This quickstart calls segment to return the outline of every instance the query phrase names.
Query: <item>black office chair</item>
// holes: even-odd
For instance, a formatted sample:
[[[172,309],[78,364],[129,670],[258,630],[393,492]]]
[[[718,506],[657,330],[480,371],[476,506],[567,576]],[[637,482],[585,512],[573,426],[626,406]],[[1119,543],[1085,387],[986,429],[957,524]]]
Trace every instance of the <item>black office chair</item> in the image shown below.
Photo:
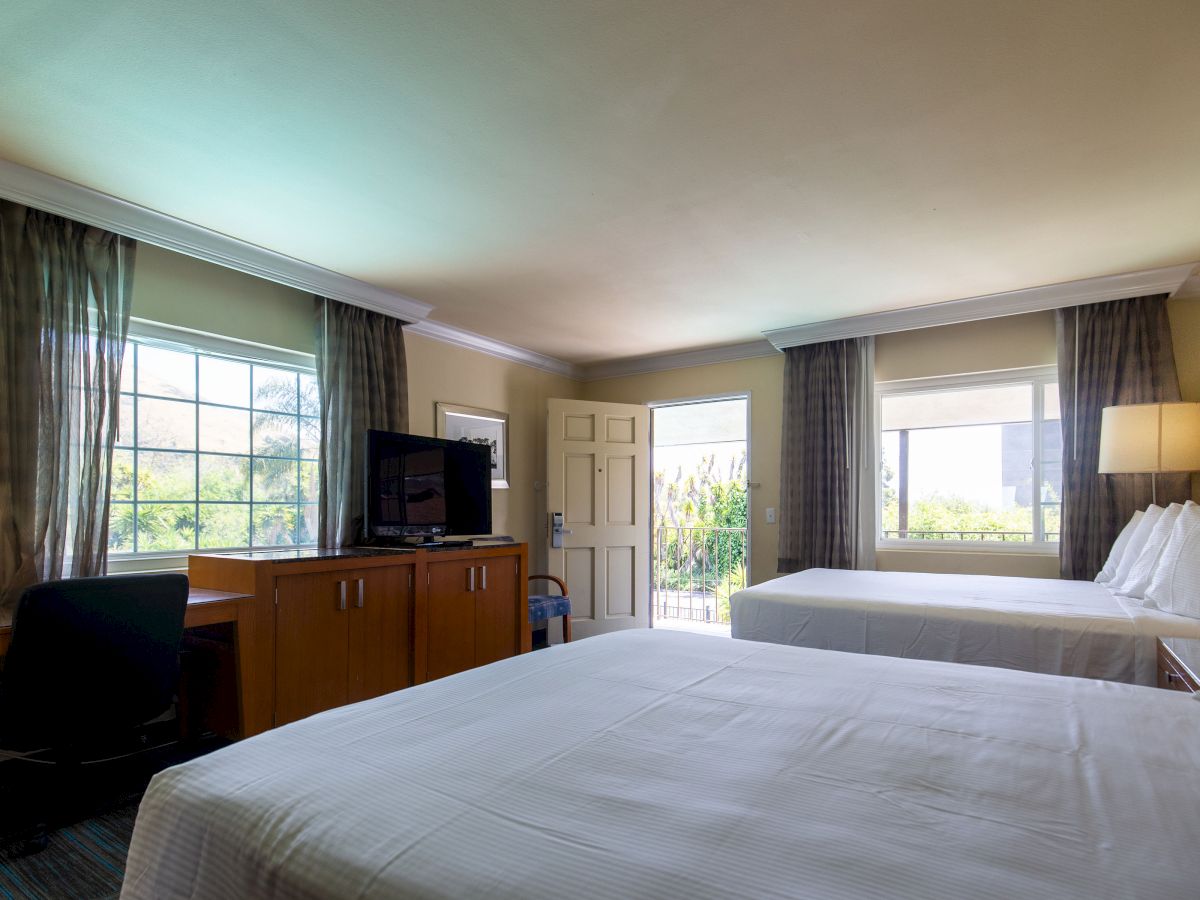
[[[188,578],[180,573],[82,578],[48,582],[28,588],[20,597],[13,624],[12,638],[0,680],[0,759],[24,764],[29,776],[20,780],[36,822],[47,822],[42,810],[53,810],[66,781],[64,770],[112,758],[144,746],[142,726],[166,712],[173,703],[179,675],[179,653],[188,596]],[[25,837],[31,851],[45,846],[44,827],[38,825]],[[52,768],[58,790],[34,783]]]

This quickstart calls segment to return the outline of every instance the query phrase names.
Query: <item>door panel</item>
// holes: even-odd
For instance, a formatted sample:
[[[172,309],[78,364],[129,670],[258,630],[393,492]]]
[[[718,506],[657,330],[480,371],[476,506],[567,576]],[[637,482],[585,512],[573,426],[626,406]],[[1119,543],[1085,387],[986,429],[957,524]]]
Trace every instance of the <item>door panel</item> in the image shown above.
[[[547,513],[564,512],[563,547],[549,549],[549,572],[565,579],[572,599],[572,632],[578,637],[629,627],[649,626],[649,563],[650,531],[649,410],[643,406],[554,399],[548,401]]]
[[[595,415],[591,413],[577,414],[566,413],[563,418],[563,439],[567,441],[576,441],[593,442],[595,438]]]
[[[345,610],[341,608],[341,582],[347,582],[348,575],[340,573],[317,573],[313,574],[282,576],[276,579],[277,597],[276,624],[276,686],[275,725],[281,725],[348,702],[348,657],[349,599]]]
[[[606,509],[606,525],[633,525],[635,521],[634,508],[636,501],[636,492],[634,478],[636,458],[632,456],[607,456],[605,469]]]
[[[564,551],[565,561],[565,574],[561,575],[568,586],[571,599],[572,620],[593,618],[594,614],[595,580],[595,549],[590,547],[581,548],[569,548]]]
[[[412,627],[414,604],[413,569],[412,565],[359,570],[352,573],[352,595],[350,615],[350,702],[367,699],[407,687],[412,683],[411,665]],[[362,607],[358,606],[358,582],[362,583]]]
[[[475,665],[475,579],[479,576],[474,570],[475,560],[442,561],[428,564],[427,659],[425,680],[430,680],[470,669]]]
[[[510,557],[481,559],[477,561],[477,582],[475,624],[475,665],[482,665],[515,655],[520,651],[518,625],[518,574],[516,561]]]
[[[564,458],[564,474],[562,487],[564,499],[563,509],[565,513],[564,520],[566,525],[595,525],[595,457],[591,454],[567,453]]]
[[[605,607],[607,615],[611,617],[631,616],[633,612],[631,602],[636,593],[634,582],[636,567],[636,552],[634,547],[606,547]]]
[[[632,416],[605,415],[605,439],[607,443],[615,443],[632,444],[636,443],[636,418]]]

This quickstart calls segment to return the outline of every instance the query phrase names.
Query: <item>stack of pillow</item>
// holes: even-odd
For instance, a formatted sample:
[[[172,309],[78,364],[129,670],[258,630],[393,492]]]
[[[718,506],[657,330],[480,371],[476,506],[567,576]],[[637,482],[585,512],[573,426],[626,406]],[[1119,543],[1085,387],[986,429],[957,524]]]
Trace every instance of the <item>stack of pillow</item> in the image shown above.
[[[1174,503],[1166,508],[1152,505],[1144,512],[1137,512],[1119,535],[1096,581],[1105,584],[1115,593],[1138,600],[1145,606],[1200,619],[1200,506],[1189,501],[1185,504]]]

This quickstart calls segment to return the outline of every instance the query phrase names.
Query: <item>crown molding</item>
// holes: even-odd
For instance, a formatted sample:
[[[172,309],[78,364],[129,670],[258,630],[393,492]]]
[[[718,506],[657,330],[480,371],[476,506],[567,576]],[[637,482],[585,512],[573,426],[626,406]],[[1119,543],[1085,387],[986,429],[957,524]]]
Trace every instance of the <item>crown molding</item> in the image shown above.
[[[553,374],[582,381],[581,367],[571,363],[436,321],[427,319],[407,325],[404,330],[408,334],[418,334],[435,340],[522,364]]]
[[[834,340],[838,340],[946,325],[1161,293],[1174,294],[1189,277],[1197,263],[1181,265],[1087,279],[914,307],[764,331],[764,337],[777,349]]]
[[[1200,298],[1200,270],[1185,280],[1173,296],[1176,299],[1193,299]]]
[[[0,197],[91,225],[309,293],[317,294],[409,321],[423,320],[434,308],[429,304],[276,252],[48,174],[0,159]]]
[[[581,367],[583,380],[591,381],[635,375],[647,374],[688,367],[709,365],[777,355],[779,351],[767,340],[752,342],[596,363]]]

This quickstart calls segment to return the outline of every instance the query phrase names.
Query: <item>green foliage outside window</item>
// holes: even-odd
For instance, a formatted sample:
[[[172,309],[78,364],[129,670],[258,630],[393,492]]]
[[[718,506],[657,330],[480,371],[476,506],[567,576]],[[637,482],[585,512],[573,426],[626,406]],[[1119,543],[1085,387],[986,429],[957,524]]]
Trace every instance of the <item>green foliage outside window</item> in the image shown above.
[[[746,455],[745,451],[725,469],[717,465],[715,456],[705,456],[694,470],[685,474],[681,466],[670,481],[662,470],[654,473],[653,507],[655,548],[655,587],[660,590],[676,590],[716,595],[719,621],[729,621],[728,595],[744,586],[747,518]]]

